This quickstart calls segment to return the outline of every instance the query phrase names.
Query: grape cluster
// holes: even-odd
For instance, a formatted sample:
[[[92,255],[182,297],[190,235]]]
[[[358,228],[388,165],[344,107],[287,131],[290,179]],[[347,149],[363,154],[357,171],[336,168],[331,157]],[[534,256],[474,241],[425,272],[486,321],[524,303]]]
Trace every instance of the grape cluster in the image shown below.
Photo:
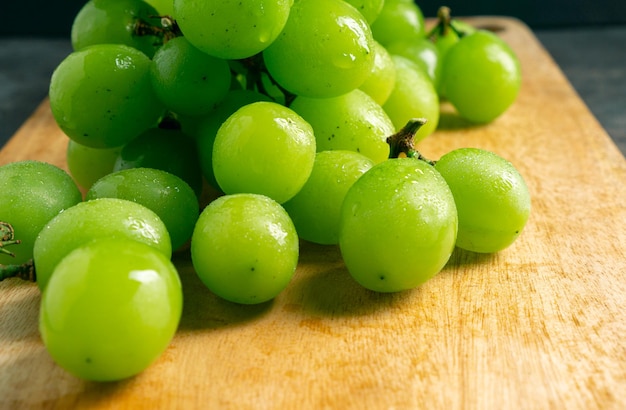
[[[234,303],[255,304],[271,300],[287,287],[298,265],[300,240],[339,247],[349,273],[366,288],[382,293],[416,288],[444,268],[456,246],[473,252],[497,252],[509,246],[521,233],[530,213],[530,197],[524,181],[512,164],[496,154],[476,148],[457,149],[432,162],[414,150],[415,144],[437,130],[441,100],[447,98],[469,121],[490,122],[504,112],[515,100],[520,82],[519,65],[512,51],[495,35],[451,19],[444,7],[435,28],[427,34],[421,9],[410,0],[270,0],[223,1],[89,0],[76,17],[72,29],[73,52],[54,70],[48,92],[55,121],[69,138],[67,153],[68,174],[48,164],[29,160],[0,167],[0,219],[3,223],[0,262],[7,265],[33,261],[42,296],[40,322],[41,337],[53,358],[71,373],[90,380],[117,380],[141,372],[164,351],[175,332],[182,312],[182,287],[171,258],[174,251],[189,251],[196,274],[213,293]]]

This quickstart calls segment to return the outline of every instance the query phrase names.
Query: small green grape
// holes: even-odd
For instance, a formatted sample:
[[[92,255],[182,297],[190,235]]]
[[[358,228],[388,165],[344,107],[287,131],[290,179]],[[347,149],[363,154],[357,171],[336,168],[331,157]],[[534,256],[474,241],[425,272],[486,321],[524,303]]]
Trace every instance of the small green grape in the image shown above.
[[[399,41],[390,43],[386,48],[390,54],[402,56],[412,61],[418,65],[426,72],[437,90],[439,88],[441,73],[441,68],[439,51],[436,45],[431,41],[425,38],[408,41]]]
[[[476,252],[487,253],[497,252],[511,245],[518,237],[526,224],[530,214],[531,202],[529,191],[524,179],[511,162],[492,152],[475,148],[460,148],[447,153],[436,162],[435,167],[446,181],[454,196],[458,211],[459,221],[459,228],[456,246],[460,248]]]
[[[25,263],[33,257],[33,247],[37,236],[43,227],[55,216],[60,212],[82,201],[82,196],[78,188],[70,176],[66,172],[54,165],[39,161],[26,160],[11,163],[0,166],[0,221],[11,225],[14,233],[14,238],[22,242],[5,248],[0,248],[0,264],[9,265],[13,264],[17,265]]]
[[[396,69],[390,54],[384,47],[377,42],[374,42],[374,61],[371,72],[359,88],[373,98],[379,105],[383,105],[393,90],[396,78]]]
[[[69,139],[66,151],[66,160],[69,172],[76,182],[84,189],[89,189],[94,182],[113,171],[115,162],[121,151],[122,147],[106,148],[94,148],[83,145]]]
[[[294,274],[298,262],[299,244],[296,230],[286,211],[275,201],[265,196],[256,194],[235,194],[220,197],[213,201],[204,209],[199,218],[191,240],[191,253],[193,265],[200,279],[215,294],[229,301],[244,304],[253,304],[265,302],[272,299],[285,289]]]
[[[375,40],[385,46],[393,42],[399,41],[419,39],[425,37],[425,25],[423,13],[418,5],[412,1],[396,0],[385,0],[383,7],[377,18],[371,25],[371,29]]]
[[[39,323],[40,334],[47,350],[57,364],[72,374],[82,379],[94,381],[114,381],[128,378],[141,372],[153,363],[168,347],[177,329],[182,313],[182,287],[175,267],[165,255],[144,243],[122,238],[99,238],[76,248],[59,262],[42,296]]]

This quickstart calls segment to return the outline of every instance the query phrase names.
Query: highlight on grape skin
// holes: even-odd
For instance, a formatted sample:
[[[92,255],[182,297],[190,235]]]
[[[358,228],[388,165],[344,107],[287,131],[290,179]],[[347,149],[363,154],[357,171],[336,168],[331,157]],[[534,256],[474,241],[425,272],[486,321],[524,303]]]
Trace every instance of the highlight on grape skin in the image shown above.
[[[58,66],[50,79],[49,100],[53,117],[68,139],[66,162],[69,173],[39,164],[10,164],[0,167],[0,182],[14,203],[1,205],[0,280],[18,277],[36,281],[43,294],[40,310],[40,330],[50,355],[73,375],[90,380],[118,380],[138,374],[155,362],[174,337],[182,309],[182,293],[173,256],[189,258],[204,290],[229,303],[243,305],[270,303],[287,291],[298,271],[301,243],[337,250],[345,271],[358,285],[375,292],[402,292],[420,287],[449,264],[453,251],[492,253],[512,248],[530,217],[530,194],[519,170],[496,153],[470,147],[452,150],[431,161],[415,149],[419,141],[437,137],[443,100],[448,101],[465,124],[489,127],[515,104],[521,84],[521,69],[514,51],[498,36],[452,17],[449,9],[443,6],[429,31],[418,3],[396,0],[265,0],[235,1],[89,0],[77,15],[72,28],[73,51]],[[129,346],[106,352],[98,335],[111,331],[110,322],[84,324],[79,314],[67,316],[67,327],[59,326],[64,309],[102,313],[113,306],[92,304],[75,290],[78,284],[85,285],[92,300],[110,299],[113,285],[128,290],[133,278],[122,273],[142,261],[165,272],[154,277],[164,305],[155,306],[150,297],[135,301],[137,310],[170,309],[160,335],[149,334],[140,322],[125,321],[125,312],[120,307],[117,326],[138,328],[124,334]],[[131,362],[119,358],[142,344],[150,347]]]

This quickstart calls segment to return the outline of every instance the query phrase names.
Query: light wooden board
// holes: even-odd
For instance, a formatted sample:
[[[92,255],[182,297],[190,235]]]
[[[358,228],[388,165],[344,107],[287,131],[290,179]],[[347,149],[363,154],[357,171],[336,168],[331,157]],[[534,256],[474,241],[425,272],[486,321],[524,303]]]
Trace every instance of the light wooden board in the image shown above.
[[[498,254],[483,256],[457,250],[443,272],[416,290],[391,295],[377,294],[362,289],[348,275],[337,248],[302,244],[301,259],[295,278],[285,292],[270,303],[259,306],[240,306],[219,300],[200,284],[186,256],[176,258],[184,286],[185,306],[180,329],[167,352],[143,374],[126,381],[104,384],[85,382],[72,377],[53,363],[41,342],[37,329],[39,294],[36,286],[11,280],[0,283],[0,408],[233,409],[626,409],[626,189],[626,161],[526,25],[513,19],[477,17],[471,23],[494,27],[514,49],[522,62],[523,84],[519,99],[506,114],[488,126],[470,127],[445,109],[440,130],[419,145],[425,156],[435,159],[452,148],[471,146],[490,149],[511,160],[523,174],[532,193],[533,209],[528,225],[516,244]],[[64,167],[65,138],[56,126],[45,101],[0,153],[0,164],[27,158],[45,160]]]

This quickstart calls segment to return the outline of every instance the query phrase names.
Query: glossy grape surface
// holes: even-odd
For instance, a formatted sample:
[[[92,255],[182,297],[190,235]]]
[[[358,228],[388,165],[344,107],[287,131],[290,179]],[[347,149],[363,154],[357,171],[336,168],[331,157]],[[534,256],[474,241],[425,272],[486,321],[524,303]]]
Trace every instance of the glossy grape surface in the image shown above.
[[[506,111],[516,99],[521,85],[521,69],[518,59],[508,45],[494,33],[482,30],[478,30],[461,39],[447,52],[442,69],[442,86],[447,99],[452,103],[462,117],[470,121],[478,123],[486,123],[492,121]]]
[[[425,36],[425,26],[423,13],[417,4],[412,1],[396,0],[385,0],[383,7],[377,18],[371,25],[371,29],[375,40],[385,46],[393,42],[407,40],[414,40]]]
[[[20,244],[11,245],[5,248],[14,254],[14,258],[0,251],[0,264],[23,264],[33,257],[33,248],[35,240],[41,229],[55,216],[60,212],[82,201],[82,196],[78,188],[70,176],[63,170],[49,163],[28,160],[10,163],[0,166],[0,221],[9,223],[13,227],[15,239],[21,240]]]
[[[199,214],[199,205],[197,196],[190,186],[180,178],[165,171],[149,168],[132,168],[111,173],[96,181],[86,194],[85,199],[90,200],[98,198],[116,198],[129,200],[145,206],[155,212],[166,226],[171,240],[173,250],[179,249],[190,239],[194,226]]]
[[[225,97],[229,90],[231,78],[230,69],[226,60],[211,56],[197,49],[184,37],[178,37],[169,41],[160,48],[154,56],[150,72],[153,86],[158,97],[168,109],[179,114],[193,116],[206,114]]]
[[[302,97],[297,97],[293,102],[290,107],[307,121],[313,127],[317,151],[334,150],[350,150],[363,154],[377,163],[386,160],[389,155],[389,146],[385,140],[395,132],[394,124],[381,106],[363,91],[356,89],[339,97],[321,99]]]
[[[178,327],[182,310],[182,288],[176,269],[166,256],[148,245],[127,239],[115,238],[104,238],[95,240],[75,249],[60,261],[42,296],[39,323],[40,334],[48,352],[61,367],[79,378],[95,381],[112,381],[124,379],[140,373],[153,363],[168,347]]]
[[[284,208],[287,210],[295,225],[300,238],[319,244],[338,244],[341,205],[348,190],[356,180],[374,165],[373,161],[367,157],[354,151],[336,150],[332,151],[322,151],[317,153],[312,172],[304,186],[295,197],[284,204]]]
[[[437,46],[431,41],[425,38],[408,41],[399,41],[390,43],[387,47],[389,53],[402,56],[414,62],[422,68],[428,75],[436,89],[439,89],[441,73],[440,55]]]
[[[79,203],[58,214],[47,223],[36,238],[33,251],[33,256],[37,272],[37,283],[41,291],[45,288],[57,264],[72,250],[94,239],[102,237],[109,237],[130,239],[149,245],[170,259],[172,251],[170,237],[165,225],[155,213],[146,207],[131,201],[114,198],[102,198]]]
[[[194,46],[208,54],[225,59],[241,59],[252,56],[262,51],[274,41],[284,27],[289,15],[293,0],[257,0],[235,1],[202,1],[174,0],[174,16],[185,36]]]
[[[352,5],[365,17],[366,21],[370,24],[374,22],[382,10],[384,4],[384,0],[346,0],[346,2]]]
[[[213,168],[215,177],[222,191],[227,194],[242,193],[253,193],[262,194],[282,203],[292,198],[302,187],[308,178],[314,163],[316,148],[314,132],[310,125],[292,110],[279,104],[270,102],[256,102],[242,107],[229,117],[218,131],[213,148]]]
[[[69,172],[76,182],[84,189],[89,189],[94,182],[113,171],[114,165],[122,147],[108,148],[94,148],[83,145],[69,139],[66,151],[66,159]]]
[[[412,61],[402,56],[392,56],[396,69],[396,82],[393,90],[383,107],[398,130],[405,126],[410,119],[417,118],[425,118],[427,121],[415,135],[415,142],[418,142],[434,132],[438,126],[440,114],[438,93],[427,73]]]
[[[135,49],[124,45],[98,44],[72,53],[61,62],[52,74],[49,91],[50,104],[54,118],[59,126],[70,138],[83,145],[95,148],[111,148],[124,145],[150,127],[155,125],[164,112],[164,108],[153,91],[149,74],[151,61],[146,55]]]
[[[271,75],[284,88],[297,95],[318,98],[335,97],[359,87],[370,73],[374,58],[373,39],[370,28],[363,16],[350,5],[341,0],[299,0],[294,3],[286,25],[280,36],[263,52],[264,61]]]
[[[381,106],[384,104],[394,88],[396,77],[396,69],[390,54],[382,45],[375,41],[374,44],[374,61],[371,72],[359,88],[373,98]]]
[[[339,241],[342,256],[348,270],[357,282],[371,290],[381,292],[394,292],[414,288],[435,275],[445,266],[454,248],[457,231],[457,214],[454,199],[445,181],[431,165],[413,158],[396,158],[377,164],[355,182],[346,195],[342,207]]]
[[[213,292],[224,299],[241,304],[252,304],[261,303],[273,299],[288,285],[295,271],[298,262],[299,246],[296,230],[286,211],[275,201],[263,195],[251,194],[236,194],[223,196],[210,203],[203,211],[197,223],[192,237],[191,250],[193,265],[202,282]]]
[[[491,253],[499,251],[511,245],[521,233],[526,224],[530,214],[531,204],[528,188],[522,176],[510,162],[492,152],[475,148],[460,148],[443,155],[436,163],[435,167],[445,179],[454,196],[459,216],[459,228],[457,240],[457,247],[476,252]]]
[[[159,14],[155,8],[148,3],[140,0],[88,0],[75,17],[71,29],[71,39],[74,50],[80,50],[95,44],[123,44],[138,49],[151,58],[162,43],[162,39],[154,35],[135,35],[136,25],[141,23],[155,25],[159,25]]]

